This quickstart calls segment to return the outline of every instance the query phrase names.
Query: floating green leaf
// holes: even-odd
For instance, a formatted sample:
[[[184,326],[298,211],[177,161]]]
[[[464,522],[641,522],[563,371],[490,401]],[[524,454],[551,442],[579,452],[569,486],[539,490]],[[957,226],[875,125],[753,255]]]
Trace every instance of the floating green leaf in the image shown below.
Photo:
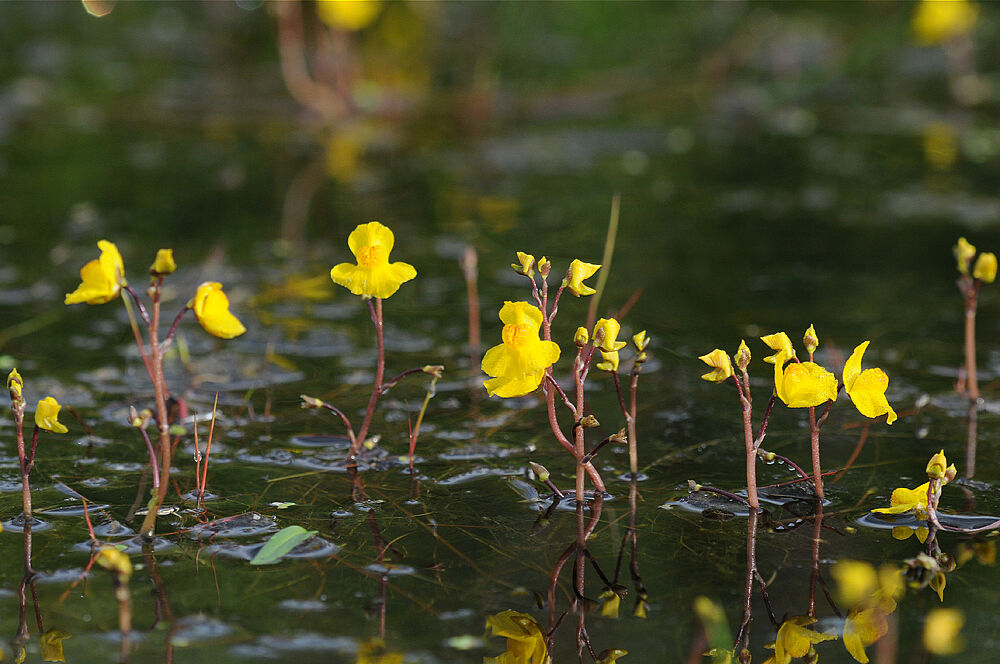
[[[270,537],[267,542],[256,554],[250,562],[251,565],[262,565],[275,564],[295,547],[319,531],[308,531],[297,525],[285,527]]]

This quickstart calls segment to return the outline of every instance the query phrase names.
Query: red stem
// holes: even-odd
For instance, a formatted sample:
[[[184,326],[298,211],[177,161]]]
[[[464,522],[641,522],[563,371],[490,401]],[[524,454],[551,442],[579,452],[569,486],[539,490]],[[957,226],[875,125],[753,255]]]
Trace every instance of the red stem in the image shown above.
[[[369,298],[367,299],[376,333],[378,359],[377,357],[376,374],[373,389],[361,427],[349,450],[349,459],[354,459],[358,453],[367,436],[374,412],[382,390],[382,382],[384,377],[385,359],[382,302],[382,298]]]

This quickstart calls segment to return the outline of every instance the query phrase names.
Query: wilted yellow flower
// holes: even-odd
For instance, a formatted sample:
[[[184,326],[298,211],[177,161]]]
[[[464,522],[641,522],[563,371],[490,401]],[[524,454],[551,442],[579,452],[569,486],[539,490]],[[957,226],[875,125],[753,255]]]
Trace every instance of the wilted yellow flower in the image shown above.
[[[837,398],[837,381],[833,374],[814,362],[790,362],[786,368],[782,366],[788,358],[782,350],[777,354],[774,369],[775,388],[777,395],[787,406],[795,408],[817,406]]]
[[[229,311],[229,299],[223,291],[221,283],[215,282],[204,282],[199,286],[193,299],[187,305],[193,310],[197,320],[207,332],[217,337],[228,339],[241,335],[246,331],[245,326]]]
[[[968,274],[969,269],[969,265],[976,252],[975,246],[969,243],[964,237],[960,237],[953,249],[953,253],[956,259],[958,271],[962,274]]]
[[[583,262],[578,259],[574,259],[570,265],[567,274],[562,283],[571,292],[576,296],[591,295],[597,292],[595,289],[583,284],[583,280],[590,278],[600,269],[601,265]]]
[[[899,514],[915,510],[918,519],[927,519],[926,511],[928,502],[928,491],[930,486],[929,482],[921,485],[912,490],[902,487],[894,489],[891,495],[891,506],[887,508],[876,508],[871,511],[876,513]]]
[[[937,44],[970,31],[976,22],[979,10],[978,6],[967,0],[922,0],[917,8],[912,20],[913,29],[919,42],[925,45]]]
[[[495,658],[484,658],[484,664],[548,664],[547,648],[545,636],[535,619],[530,615],[511,610],[507,610],[487,618],[486,627],[493,635],[507,638],[506,652]]]
[[[353,31],[359,31],[369,26],[377,18],[382,6],[382,0],[317,0],[317,13],[321,21],[331,27]]]
[[[360,643],[358,647],[358,658],[354,664],[402,664],[405,660],[404,654],[400,653],[388,652],[383,642],[377,638],[372,640]]]
[[[114,243],[102,239],[97,246],[102,250],[99,258],[89,261],[80,271],[81,283],[75,291],[66,295],[64,301],[67,305],[76,303],[101,304],[108,302],[119,295],[121,287],[126,284],[122,259],[118,249]]]
[[[791,617],[781,624],[778,630],[775,642],[769,647],[773,647],[775,651],[774,655],[767,661],[776,664],[789,664],[792,658],[805,657],[816,643],[836,639],[836,635],[819,633],[805,627],[818,621],[814,618],[800,615]]]
[[[530,277],[532,277],[534,273],[535,259],[533,255],[518,251],[516,253],[519,263],[514,263],[510,265],[514,270],[520,274]]]
[[[845,390],[861,414],[872,419],[887,413],[887,424],[892,424],[897,418],[896,413],[888,403],[885,394],[888,384],[888,377],[880,368],[871,368],[861,372],[861,361],[870,341],[866,341],[856,347],[850,357],[845,364],[843,375]]]
[[[506,398],[525,395],[537,388],[544,376],[547,368],[557,361],[561,351],[555,342],[541,340],[538,335],[544,317],[538,308],[526,302],[508,302],[500,309],[499,316],[504,325],[502,332],[502,343],[489,349],[484,355],[481,365],[483,371],[492,377],[483,383],[489,394]]]
[[[35,413],[34,419],[37,427],[54,433],[65,433],[69,430],[58,421],[58,416],[61,406],[54,397],[48,396],[38,402]]]
[[[95,557],[95,562],[103,568],[108,570],[117,574],[124,580],[128,580],[133,573],[133,567],[128,555],[119,549],[111,546],[100,548]]]
[[[713,382],[721,382],[727,379],[733,375],[733,370],[731,361],[727,353],[720,349],[715,349],[708,354],[699,357],[699,359],[709,366],[714,370],[700,376],[702,379]]]
[[[349,289],[353,294],[365,297],[388,298],[396,292],[401,284],[414,278],[417,273],[413,266],[404,262],[389,263],[389,255],[394,245],[394,236],[391,230],[377,221],[358,225],[348,238],[349,247],[357,261],[357,265],[342,262],[331,269],[330,276],[334,282]]]
[[[165,275],[170,274],[176,270],[176,264],[173,255],[173,250],[170,248],[163,248],[158,250],[155,260],[150,269],[151,274],[158,275]]]
[[[784,332],[780,332],[764,336],[760,338],[767,346],[776,352],[775,354],[764,358],[764,361],[773,364],[778,363],[780,355],[785,355],[785,360],[790,359],[795,357],[796,353],[788,335]]]
[[[991,283],[995,280],[997,272],[997,258],[995,254],[991,252],[983,252],[978,257],[974,266],[973,273],[973,277],[987,283]]]
[[[605,352],[615,352],[627,346],[626,342],[616,340],[620,331],[620,323],[614,318],[607,319],[601,318],[596,322],[592,338],[599,349]],[[603,330],[603,338],[599,334],[599,330]]]
[[[958,609],[939,608],[928,612],[924,626],[923,637],[924,648],[930,653],[937,655],[951,655],[960,652],[965,647],[960,635],[961,629],[964,624],[964,614]]]
[[[42,660],[46,662],[65,662],[66,660],[64,655],[62,641],[71,637],[71,633],[58,629],[50,629],[43,633],[39,638],[39,643]]]
[[[805,332],[803,338],[803,342],[806,349],[810,355],[814,353],[819,344],[818,336],[812,324],[809,327]]]

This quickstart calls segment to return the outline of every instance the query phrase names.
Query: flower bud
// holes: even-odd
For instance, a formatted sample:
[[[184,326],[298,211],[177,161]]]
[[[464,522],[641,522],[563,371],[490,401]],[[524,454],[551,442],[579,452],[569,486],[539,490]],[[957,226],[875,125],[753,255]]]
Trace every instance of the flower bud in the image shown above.
[[[645,351],[649,344],[649,339],[646,330],[642,330],[633,335],[633,341],[636,346],[638,352]]]
[[[511,264],[511,267],[519,274],[530,277],[533,277],[534,273],[535,259],[533,255],[518,251],[516,254],[519,262]]]
[[[134,406],[129,406],[129,420],[130,426],[137,428],[144,428],[145,422],[138,412]]]
[[[983,252],[978,257],[975,264],[973,272],[973,277],[987,283],[991,283],[995,280],[997,272],[997,259],[996,255],[990,252]]]
[[[151,276],[161,276],[170,274],[176,270],[176,264],[173,257],[172,249],[168,248],[158,250],[155,260],[150,269]]]
[[[689,491],[693,493],[696,492],[701,491],[703,485],[697,484],[694,480],[688,479],[688,485]]]
[[[551,265],[547,258],[544,256],[538,260],[536,265],[539,272],[543,278],[547,278],[551,270]]]
[[[440,379],[445,368],[443,365],[425,365],[422,369],[423,373],[430,375],[438,379]]]
[[[306,409],[311,408],[323,408],[324,402],[317,398],[303,394],[299,396],[302,401],[301,407]]]
[[[803,341],[805,347],[810,356],[814,353],[819,343],[818,337],[813,325],[811,324],[804,334]]]
[[[545,467],[540,464],[533,462],[529,462],[529,465],[532,471],[538,479],[538,480],[542,482],[546,482],[550,477],[550,473]]]
[[[928,463],[926,467],[926,472],[929,478],[933,480],[942,480],[944,479],[947,467],[947,460],[942,448],[942,450],[933,456]]]
[[[741,372],[745,372],[751,360],[751,353],[744,340],[741,339],[741,343],[735,355],[734,353],[733,359]]]
[[[957,269],[962,274],[968,274],[971,261],[976,253],[976,248],[967,241],[964,237],[960,237],[957,243],[953,248],[953,252],[957,262]]]
[[[599,422],[595,416],[591,414],[589,414],[580,419],[579,424],[582,428],[596,428],[600,426]]]
[[[612,443],[624,445],[628,443],[628,437],[627,439],[626,429],[623,428],[608,438]]]
[[[581,326],[582,327],[578,327],[574,335],[574,341],[575,345],[579,348],[586,346],[589,342],[589,333],[586,328]]]
[[[22,394],[23,380],[16,368],[13,368],[8,375],[7,383],[7,387],[9,391],[12,402],[19,402],[23,400]]]

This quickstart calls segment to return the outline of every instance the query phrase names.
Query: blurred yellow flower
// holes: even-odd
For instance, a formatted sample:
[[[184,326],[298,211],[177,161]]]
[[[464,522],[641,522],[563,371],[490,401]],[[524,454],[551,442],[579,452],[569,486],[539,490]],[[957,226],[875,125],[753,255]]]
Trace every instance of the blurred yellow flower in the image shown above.
[[[596,293],[595,289],[587,285],[583,284],[583,280],[590,278],[600,269],[601,265],[583,262],[578,259],[574,259],[571,263],[566,277],[561,284],[577,297]]]
[[[150,272],[155,275],[165,275],[170,274],[176,270],[176,264],[173,256],[173,252],[171,248],[158,249],[154,262],[150,268]]]
[[[377,638],[369,641],[363,642],[358,646],[358,658],[354,664],[403,664],[405,657],[402,653],[388,652],[383,642]]]
[[[783,350],[777,354],[774,366],[775,389],[778,397],[788,406],[793,408],[817,406],[837,398],[837,381],[833,374],[813,362],[790,362],[786,369],[783,365],[789,359]]]
[[[507,610],[487,618],[486,627],[493,635],[507,638],[506,652],[496,657],[483,659],[484,664],[547,664],[549,661],[545,636],[538,624],[532,616],[512,610]]]
[[[923,646],[929,653],[937,655],[951,655],[963,651],[964,645],[960,633],[965,621],[963,613],[958,609],[939,608],[928,612],[923,631]]]
[[[961,34],[969,32],[975,24],[980,10],[977,5],[967,0],[922,0],[918,6],[912,20],[912,25],[917,39],[921,44],[928,45],[941,43]]]
[[[391,230],[377,221],[358,225],[348,238],[349,247],[357,261],[357,265],[342,262],[331,269],[330,276],[334,282],[349,289],[353,294],[365,297],[388,298],[396,292],[401,284],[414,278],[417,273],[413,266],[404,262],[389,263],[389,255],[394,245],[394,236]]]
[[[526,302],[508,302],[500,309],[499,316],[504,325],[501,336],[502,343],[489,349],[484,355],[481,365],[483,371],[492,377],[483,383],[489,394],[506,398],[525,395],[537,388],[544,376],[546,369],[558,360],[561,351],[555,342],[541,340],[538,335],[544,317],[538,308]]]
[[[187,305],[193,310],[197,320],[207,332],[219,338],[230,339],[240,335],[246,331],[245,326],[229,311],[229,299],[223,291],[220,282],[204,282],[199,286],[193,299]]]
[[[34,419],[37,427],[54,433],[65,433],[69,430],[58,421],[58,416],[61,406],[54,397],[48,396],[38,402],[35,413]]]
[[[969,243],[964,237],[960,237],[953,249],[953,253],[956,259],[958,271],[962,274],[968,274],[969,269],[969,265],[976,252],[975,246]]]
[[[71,637],[71,633],[58,629],[50,629],[43,633],[39,638],[39,643],[42,660],[46,662],[65,662],[66,660],[64,655],[62,641]]]
[[[714,382],[721,382],[727,379],[733,375],[733,370],[731,361],[727,353],[720,349],[715,349],[707,354],[698,358],[714,370],[700,376],[704,380]]]
[[[321,21],[330,27],[354,31],[362,30],[374,22],[382,8],[382,0],[317,0],[317,13]]]
[[[861,361],[870,341],[866,341],[856,347],[846,363],[843,372],[843,378],[846,391],[860,413],[866,417],[875,418],[887,413],[887,424],[891,425],[897,419],[897,415],[887,401],[885,394],[888,384],[888,377],[880,368],[871,368],[861,372]]]
[[[868,664],[869,659],[865,651],[866,647],[876,642],[888,632],[887,612],[877,603],[864,603],[852,608],[845,619],[843,630],[843,642],[845,647],[854,659],[861,664]]]
[[[789,618],[781,624],[778,630],[775,642],[767,647],[774,647],[775,654],[764,663],[789,664],[792,658],[806,657],[814,644],[830,640],[834,640],[838,637],[831,634],[819,633],[805,627],[818,621],[814,618],[801,615]]]
[[[993,283],[996,277],[997,271],[997,258],[995,254],[991,252],[983,252],[978,257],[974,266],[973,273],[973,277],[987,283]]]
[[[76,303],[99,304],[107,303],[119,295],[121,287],[126,284],[122,258],[115,244],[105,240],[97,242],[101,252],[99,258],[87,262],[80,271],[81,283],[75,291],[66,295],[64,301],[67,305]]]
[[[133,572],[133,567],[128,555],[121,550],[111,546],[100,548],[95,557],[95,562],[103,568],[119,575],[125,582],[129,579]]]
[[[795,357],[795,351],[789,336],[784,332],[778,332],[773,334],[764,336],[760,338],[767,346],[776,352],[775,354],[764,358],[764,361],[773,364],[778,363],[780,356],[784,355],[786,360]]]

